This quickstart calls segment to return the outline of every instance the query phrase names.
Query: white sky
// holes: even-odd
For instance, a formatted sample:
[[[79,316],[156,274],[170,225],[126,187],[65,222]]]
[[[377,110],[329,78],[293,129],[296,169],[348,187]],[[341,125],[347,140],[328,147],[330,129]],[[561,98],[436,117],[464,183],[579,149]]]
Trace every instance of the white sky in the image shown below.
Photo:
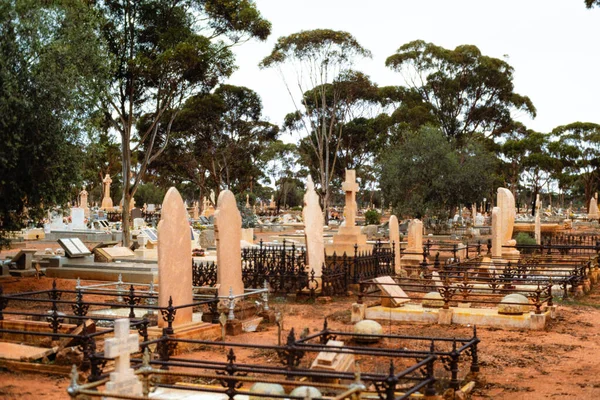
[[[272,34],[266,42],[248,42],[235,49],[238,68],[228,83],[250,87],[262,97],[265,115],[271,122],[281,125],[284,115],[294,110],[293,104],[276,69],[259,70],[258,63],[270,53],[277,38],[303,30],[322,28],[348,31],[365,47],[373,53],[373,58],[357,64],[356,68],[369,75],[374,82],[381,86],[402,84],[400,75],[384,67],[385,59],[405,43],[419,39],[450,49],[462,44],[476,45],[484,55],[500,58],[508,56],[507,62],[514,68],[515,92],[529,96],[537,110],[537,117],[533,120],[525,115],[516,117],[528,127],[541,132],[548,132],[557,126],[577,121],[600,123],[598,98],[600,94],[600,9],[587,10],[583,0],[360,0],[255,0],[259,10],[272,24]]]

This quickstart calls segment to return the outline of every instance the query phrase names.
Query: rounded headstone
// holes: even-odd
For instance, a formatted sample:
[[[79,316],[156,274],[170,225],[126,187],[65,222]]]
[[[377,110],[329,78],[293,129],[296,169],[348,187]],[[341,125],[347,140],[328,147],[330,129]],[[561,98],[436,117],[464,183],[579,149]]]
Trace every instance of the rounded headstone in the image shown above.
[[[440,293],[436,291],[437,292],[430,292],[424,295],[422,299],[422,306],[424,307],[435,308],[440,308],[444,306],[444,301]]]
[[[368,335],[372,334],[379,335],[383,334],[383,329],[381,325],[377,322],[372,320],[362,320],[354,325],[354,334]],[[358,342],[367,343],[372,343],[377,342],[381,339],[379,337],[369,336],[354,336],[354,340]]]
[[[282,385],[269,383],[258,382],[253,384],[249,391],[249,392],[254,394],[249,396],[249,400],[256,400],[271,399],[271,397],[263,397],[259,395],[285,395],[285,391]]]
[[[316,388],[311,386],[299,386],[290,392],[290,396],[305,397],[311,398],[311,399],[315,398],[319,398],[322,397],[322,393]]]
[[[528,312],[528,306],[525,304],[529,304],[529,300],[523,295],[515,293],[506,296],[502,299],[498,305],[498,314],[517,315],[521,315],[524,313]],[[522,304],[507,304],[509,303],[524,303]]]

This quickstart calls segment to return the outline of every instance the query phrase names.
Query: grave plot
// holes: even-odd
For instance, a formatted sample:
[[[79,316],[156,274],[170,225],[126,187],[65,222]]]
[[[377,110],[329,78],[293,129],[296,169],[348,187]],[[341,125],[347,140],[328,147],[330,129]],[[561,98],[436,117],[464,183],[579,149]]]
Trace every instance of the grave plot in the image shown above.
[[[365,280],[361,282],[358,300],[353,309],[353,319],[358,320],[363,318],[406,321],[415,321],[444,324],[455,323],[538,330],[543,329],[548,319],[556,317],[556,307],[553,302],[556,295],[564,297],[586,293],[597,280],[599,272],[597,260],[585,256],[543,255],[529,256],[522,254],[516,262],[489,258],[481,258],[446,264],[440,263],[438,256],[433,264],[423,262],[419,267],[420,274],[410,278],[404,277]],[[367,308],[364,302],[376,300],[382,304]]]
[[[254,344],[172,338],[167,332],[160,338],[139,343],[145,357],[132,359],[138,368],[136,372],[137,380],[132,386],[137,388],[139,381],[143,398],[238,399],[259,395],[263,398],[278,398],[299,399],[312,398],[345,399],[360,395],[367,398],[390,399],[405,399],[418,392],[428,398],[445,393],[468,392],[476,384],[470,380],[479,373],[477,346],[479,342],[475,329],[472,338],[415,337],[392,335],[384,335],[380,332],[352,333],[329,330],[326,321],[323,330],[316,334],[297,339],[292,328],[284,345]],[[80,396],[127,398],[129,388],[120,389],[111,382],[134,381],[126,365],[120,366],[138,346],[130,342],[135,336],[123,331],[115,332],[120,351],[95,355],[100,359],[107,360],[118,356],[117,367],[110,375],[110,380],[103,379],[82,385],[78,384],[77,371],[73,371],[73,379],[69,392],[74,399]],[[190,343],[203,346],[211,356],[210,361],[197,352],[194,357],[174,354],[178,346]],[[237,362],[237,352],[254,354],[252,363]],[[125,371],[125,376],[120,378],[120,371]],[[218,353],[222,359],[214,360]]]
[[[52,289],[38,291],[6,294],[0,289],[0,339],[7,343],[19,343],[39,348],[38,355],[45,349],[51,352],[40,357],[47,364],[61,357],[61,351],[68,347],[78,347],[76,361],[89,366],[92,376],[98,375],[99,365],[104,362],[94,357],[96,347],[103,342],[105,335],[111,332],[115,320],[121,318],[122,311],[132,319],[132,327],[138,330],[140,337],[146,340],[162,335],[163,328],[158,328],[159,324],[182,337],[186,337],[187,331],[181,332],[182,327],[175,322],[175,315],[185,309],[202,310],[210,315],[217,315],[218,299],[214,295],[186,304],[173,305],[171,300],[166,306],[159,305],[157,293],[151,294],[146,291],[136,289],[133,285],[111,292],[99,289],[85,289],[79,286],[74,290],[58,289],[54,281]],[[200,322],[184,326],[188,329],[193,324],[195,337],[216,338],[219,334],[219,324]],[[32,349],[24,350],[26,356],[30,354]],[[63,359],[68,359],[67,354],[63,354]],[[100,315],[93,312],[100,309]]]

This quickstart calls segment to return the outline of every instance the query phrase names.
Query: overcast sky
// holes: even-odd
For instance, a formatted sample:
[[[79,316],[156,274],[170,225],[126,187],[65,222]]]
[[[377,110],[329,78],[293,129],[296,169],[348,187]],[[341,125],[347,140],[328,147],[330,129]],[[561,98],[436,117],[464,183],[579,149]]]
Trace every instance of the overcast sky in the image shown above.
[[[261,59],[270,53],[277,38],[303,30],[322,28],[348,31],[365,47],[372,52],[373,58],[357,64],[356,68],[370,76],[373,81],[382,86],[402,84],[400,75],[384,67],[385,59],[405,43],[419,39],[450,49],[462,44],[476,45],[484,55],[500,58],[507,56],[507,61],[514,69],[515,92],[529,96],[537,109],[537,117],[533,120],[525,115],[516,117],[528,127],[541,132],[548,132],[557,126],[577,121],[600,123],[600,9],[586,10],[583,0],[372,0],[255,0],[259,10],[272,24],[272,34],[266,42],[249,42],[235,49],[238,68],[228,83],[246,86],[259,93],[263,102],[264,114],[272,122],[280,125],[284,115],[294,109],[291,100],[276,69],[260,70],[257,66]]]

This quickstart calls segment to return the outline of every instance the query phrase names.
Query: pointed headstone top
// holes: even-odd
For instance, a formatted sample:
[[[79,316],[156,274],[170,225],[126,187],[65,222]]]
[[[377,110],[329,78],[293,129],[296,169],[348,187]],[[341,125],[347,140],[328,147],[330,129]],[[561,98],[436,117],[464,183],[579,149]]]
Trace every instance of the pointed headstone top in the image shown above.
[[[234,295],[239,295],[244,293],[244,287],[242,279],[241,254],[241,232],[242,220],[234,194],[228,190],[224,190],[219,195],[217,203],[217,209],[214,215],[215,236],[217,249],[217,260],[219,267],[217,270],[217,283],[220,284],[219,289],[219,296],[227,296],[229,288],[232,288]]]

